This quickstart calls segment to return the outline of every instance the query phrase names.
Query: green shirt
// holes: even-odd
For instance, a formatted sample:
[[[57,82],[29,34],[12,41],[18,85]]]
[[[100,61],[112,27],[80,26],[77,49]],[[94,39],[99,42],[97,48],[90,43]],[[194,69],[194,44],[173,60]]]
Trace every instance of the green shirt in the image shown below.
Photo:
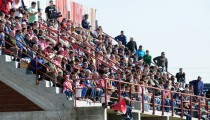
[[[150,55],[145,55],[143,58],[144,62],[148,64],[149,65],[151,65],[152,60],[152,56]]]
[[[38,14],[34,14],[36,15],[29,15],[28,18],[28,23],[34,23],[34,21],[38,21]],[[28,12],[33,13],[37,12],[37,9],[33,9],[31,6],[28,10]]]

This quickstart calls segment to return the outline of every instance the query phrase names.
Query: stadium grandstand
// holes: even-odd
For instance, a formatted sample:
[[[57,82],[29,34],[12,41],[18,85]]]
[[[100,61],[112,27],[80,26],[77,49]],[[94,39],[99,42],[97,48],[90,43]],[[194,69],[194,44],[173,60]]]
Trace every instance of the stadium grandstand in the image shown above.
[[[185,73],[181,67],[178,73],[174,75],[168,72],[168,60],[164,52],[153,59],[148,50],[144,50],[143,45],[138,45],[131,36],[128,41],[122,29],[120,35],[113,37],[107,34],[103,31],[102,26],[97,25],[96,14],[96,10],[92,8],[84,9],[83,5],[67,0],[38,0],[34,1],[30,0],[0,0],[0,101],[0,120],[101,120],[148,120],[152,119],[161,120],[209,120],[209,99],[210,97],[209,84],[203,84],[201,75],[195,80],[186,83]]]

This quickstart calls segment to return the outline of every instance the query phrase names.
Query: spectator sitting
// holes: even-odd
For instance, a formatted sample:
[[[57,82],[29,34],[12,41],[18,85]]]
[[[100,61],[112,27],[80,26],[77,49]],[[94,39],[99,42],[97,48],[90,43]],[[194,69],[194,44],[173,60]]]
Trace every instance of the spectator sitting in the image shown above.
[[[69,75],[66,75],[64,76],[65,80],[63,84],[63,93],[65,93],[67,97],[68,100],[72,100],[73,94],[72,83],[73,81],[69,79]]]

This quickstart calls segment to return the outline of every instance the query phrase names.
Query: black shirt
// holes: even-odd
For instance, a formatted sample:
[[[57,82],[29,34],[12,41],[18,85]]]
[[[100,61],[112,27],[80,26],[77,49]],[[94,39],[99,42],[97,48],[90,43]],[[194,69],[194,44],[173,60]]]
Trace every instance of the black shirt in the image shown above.
[[[133,52],[137,50],[137,45],[135,41],[129,41],[126,46],[130,49],[129,50]]]
[[[185,81],[185,73],[178,73],[176,74],[177,82],[181,82]]]
[[[46,6],[45,13],[47,13],[48,20],[49,19],[54,19],[55,15],[54,15],[56,12],[56,8],[52,6],[53,7],[49,6],[47,8]]]
[[[89,30],[90,28],[90,24],[89,26],[90,23],[85,19],[83,19],[82,22],[82,27]]]

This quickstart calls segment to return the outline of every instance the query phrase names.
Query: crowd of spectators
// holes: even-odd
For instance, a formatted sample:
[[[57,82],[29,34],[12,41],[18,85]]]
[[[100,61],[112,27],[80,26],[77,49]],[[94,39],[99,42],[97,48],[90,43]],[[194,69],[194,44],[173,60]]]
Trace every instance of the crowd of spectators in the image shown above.
[[[168,61],[163,51],[160,56],[158,56],[153,59],[148,50],[144,50],[141,44],[137,50],[137,44],[132,36],[127,44],[127,38],[122,30],[118,36],[113,39],[105,34],[103,34],[103,30],[101,26],[94,31],[90,31],[91,24],[88,21],[88,15],[86,14],[81,22],[81,24],[84,29],[76,29],[76,22],[63,18],[62,22],[59,22],[55,16],[56,9],[51,0],[45,11],[47,17],[46,21],[42,19],[41,14],[36,8],[36,2],[32,2],[30,8],[26,11],[22,12],[22,5],[20,0],[8,1],[4,5],[0,5],[0,53],[8,54],[8,49],[13,56],[14,54],[14,60],[20,61],[23,60],[28,60],[29,65],[27,73],[38,74],[37,86],[42,79],[53,81],[53,86],[61,87],[66,95],[68,99],[72,99],[75,94],[78,100],[90,100],[96,102],[104,102],[103,96],[105,91],[104,87],[106,83],[104,83],[105,79],[119,80],[115,81],[107,80],[107,94],[110,96],[115,97],[119,96],[114,89],[119,89],[119,81],[143,85],[162,89],[196,95],[205,96],[202,91],[203,89],[203,84],[200,75],[197,80],[192,81],[187,85],[185,75],[181,67],[175,77],[168,73]],[[152,97],[153,92],[151,88],[131,86],[132,95],[130,92],[130,87],[126,84],[122,84],[120,89],[124,91],[120,95],[126,99],[127,106],[129,106],[129,101],[134,100],[138,101],[142,100],[141,96],[143,91],[145,96],[143,100],[148,104],[146,110],[151,108],[149,104],[152,102]],[[171,103],[170,98],[174,98],[174,104],[176,113],[179,114],[180,100],[180,96],[178,93],[171,96],[170,92],[164,91],[164,101],[160,100],[161,91],[157,90],[155,92],[155,102],[157,110],[161,110],[161,104],[163,101],[165,106],[170,106]],[[184,95],[185,108],[189,110],[189,97]],[[171,111],[171,107],[163,107],[166,112]],[[87,52],[82,51],[79,47],[83,47]],[[116,40],[118,44],[113,44],[112,40]],[[48,26],[53,31],[49,33]],[[117,101],[113,99],[109,99],[110,102]],[[12,2],[11,8],[7,5]],[[47,27],[40,25],[39,22],[47,26]],[[129,113],[127,117],[133,117]],[[58,41],[58,34],[61,36]],[[55,31],[60,31],[59,33],[53,32]],[[194,103],[198,100],[194,99]],[[193,106],[197,106],[196,102]],[[186,111],[186,117],[188,114]],[[95,58],[91,56],[96,56]]]

